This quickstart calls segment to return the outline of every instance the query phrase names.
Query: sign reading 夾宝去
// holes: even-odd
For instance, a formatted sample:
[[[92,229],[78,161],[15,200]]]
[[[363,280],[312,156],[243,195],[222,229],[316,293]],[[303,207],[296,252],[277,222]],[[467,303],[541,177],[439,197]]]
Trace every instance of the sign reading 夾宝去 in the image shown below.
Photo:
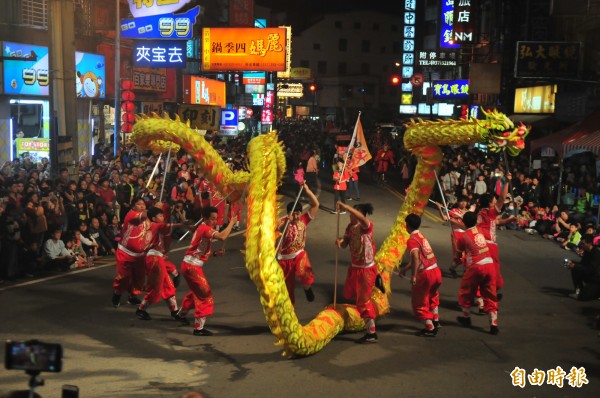
[[[227,71],[231,70],[254,71],[286,71],[286,55],[288,51],[286,44],[286,28],[204,28],[202,35],[202,70],[207,71]]]
[[[159,40],[153,41],[144,40],[136,42],[133,47],[134,65],[139,67],[168,68],[184,68],[186,65],[186,41]]]
[[[166,14],[176,12],[184,6],[191,2],[191,0],[128,0],[130,11],[134,18],[137,18],[155,15]]]
[[[189,39],[193,38],[193,26],[200,11],[200,7],[198,6],[182,14],[165,14],[146,16],[133,19],[121,19],[121,37],[131,39]]]

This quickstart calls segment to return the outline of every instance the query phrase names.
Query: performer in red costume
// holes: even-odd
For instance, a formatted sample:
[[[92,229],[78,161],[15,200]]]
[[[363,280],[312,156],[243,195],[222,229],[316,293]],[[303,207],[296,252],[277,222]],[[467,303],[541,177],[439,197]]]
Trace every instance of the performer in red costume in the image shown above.
[[[188,312],[193,308],[195,309],[195,318],[193,334],[197,336],[211,336],[214,334],[204,327],[207,316],[212,315],[214,307],[214,299],[209,285],[203,271],[203,267],[211,255],[216,256],[224,254],[224,250],[221,249],[213,253],[211,247],[211,240],[225,240],[229,235],[237,219],[233,217],[227,227],[220,232],[216,230],[218,216],[218,212],[217,208],[211,206],[203,209],[203,221],[197,228],[192,238],[191,244],[185,253],[181,267],[181,271],[191,291],[185,296],[180,309],[177,315],[181,318],[185,318]]]
[[[135,295],[140,294],[144,283],[145,252],[150,242],[151,235],[147,233],[150,228],[150,223],[147,218],[146,207],[143,199],[139,198],[134,201],[132,210],[128,212],[124,220],[120,239],[116,253],[116,265],[117,275],[113,282],[113,292],[112,303],[115,308],[120,307],[120,300],[121,296],[124,291],[129,291],[129,296],[128,303],[136,305],[142,303]]]
[[[294,209],[294,201],[287,204],[287,217],[281,218],[277,230],[284,235],[279,239],[282,239],[280,251],[277,255],[277,259],[284,273],[287,288],[292,304],[295,304],[295,281],[296,277],[303,286],[307,300],[310,302],[314,301],[314,293],[311,287],[314,282],[314,273],[308,255],[305,250],[307,225],[315,218],[319,209],[319,201],[304,181],[303,186],[309,200],[310,208],[303,215],[301,203],[297,203]]]
[[[410,236],[407,242],[407,249],[410,254],[410,260],[406,267],[402,269],[400,275],[404,275],[409,268],[412,274],[411,281],[412,285],[411,300],[414,315],[425,324],[425,328],[418,332],[417,336],[433,337],[437,335],[439,324],[439,288],[442,282],[442,275],[434,253],[428,241],[419,230],[421,223],[421,218],[414,214],[409,214],[405,219],[407,232],[409,232]]]
[[[496,241],[496,234],[497,218],[500,214],[507,195],[512,177],[511,173],[507,173],[506,177],[508,181],[503,187],[500,197],[493,196],[489,194],[482,195],[479,199],[479,211],[477,214],[477,224],[478,228],[485,238],[488,244],[490,251],[490,255],[494,261],[496,273],[496,286],[497,290],[503,289],[504,281],[500,269],[499,253]],[[501,292],[498,297],[502,297]]]
[[[456,249],[456,241],[461,234],[464,233],[465,227],[461,217],[470,209],[467,208],[468,202],[467,197],[461,196],[458,200],[457,206],[452,208],[447,214],[444,212],[440,203],[435,203],[438,207],[442,219],[449,221],[452,226],[453,235],[452,236],[453,260],[450,268],[450,272],[454,278],[456,275],[456,268],[462,264],[463,264],[463,253]]]
[[[356,342],[363,343],[374,343],[378,341],[375,324],[375,311],[371,297],[378,273],[374,260],[376,249],[373,236],[373,223],[366,217],[373,213],[373,206],[369,203],[356,205],[352,207],[337,201],[336,208],[338,212],[349,211],[350,222],[346,229],[343,238],[336,239],[336,245],[340,248],[350,247],[351,265],[348,270],[344,288],[344,297],[348,299],[356,299],[356,307],[365,323],[367,333]]]
[[[393,152],[389,148],[389,144],[385,143],[382,149],[379,150],[375,158],[375,162],[377,162],[377,173],[380,177],[380,181],[385,182],[385,173],[387,172],[389,164],[394,164],[394,157]]]
[[[216,186],[210,181],[205,179],[199,183],[199,189],[202,193],[207,192],[209,193],[207,202],[203,201],[203,205],[207,203],[209,207],[213,205],[217,209],[218,215],[215,227],[219,231],[224,224],[225,218],[226,202],[221,194],[218,190]],[[204,193],[203,199],[206,195]]]
[[[463,221],[467,229],[459,238],[457,242],[458,249],[466,252],[466,270],[460,285],[459,292],[458,303],[462,310],[462,316],[456,317],[461,325],[471,327],[470,308],[473,303],[478,288],[484,300],[484,310],[489,314],[490,320],[490,333],[494,335],[499,333],[497,316],[498,306],[498,302],[496,288],[496,271],[494,261],[491,256],[491,251],[485,237],[476,225],[477,221],[477,215],[472,212],[467,212],[463,217]]]
[[[141,303],[136,311],[136,315],[143,320],[150,320],[151,318],[146,309],[152,304],[157,302],[162,298],[167,304],[174,319],[184,321],[186,318],[181,318],[177,315],[178,307],[175,295],[177,289],[168,273],[177,271],[175,265],[168,261],[167,254],[169,249],[173,228],[180,228],[185,224],[172,224],[164,222],[165,218],[161,208],[164,204],[159,203],[148,211],[148,217],[152,224],[148,232],[151,236],[150,244],[145,258],[146,282],[146,294]]]

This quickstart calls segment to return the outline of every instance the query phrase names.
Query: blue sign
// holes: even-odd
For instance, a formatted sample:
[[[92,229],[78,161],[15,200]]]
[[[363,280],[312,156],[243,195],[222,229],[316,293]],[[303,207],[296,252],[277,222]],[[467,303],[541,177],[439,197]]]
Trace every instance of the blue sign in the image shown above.
[[[138,67],[161,68],[184,68],[186,65],[186,41],[139,41],[134,44],[133,50],[134,58],[134,66]]]
[[[433,87],[433,93],[434,97],[441,98],[459,98],[468,97],[469,93],[469,80],[440,80],[434,82]]]
[[[193,39],[193,26],[200,11],[200,6],[196,6],[187,12],[182,14],[165,14],[142,17],[134,19],[125,19],[121,20],[121,37],[131,39]]]
[[[23,95],[48,96],[50,79],[49,74],[49,67],[48,48],[46,47],[17,43],[3,42],[3,57],[14,57],[20,59],[5,59],[3,63],[4,65],[4,93],[8,94]],[[32,58],[35,53],[36,60],[27,60],[27,58]]]
[[[459,48],[461,44],[454,43],[453,38],[453,29],[454,7],[454,0],[442,0],[441,11],[440,46],[442,48]]]
[[[238,109],[221,109],[220,126],[220,130],[229,131],[237,131],[238,121]]]
[[[78,98],[105,98],[105,87],[106,83],[105,64],[105,57],[101,55],[80,52],[76,52],[75,58],[76,72],[76,94]]]

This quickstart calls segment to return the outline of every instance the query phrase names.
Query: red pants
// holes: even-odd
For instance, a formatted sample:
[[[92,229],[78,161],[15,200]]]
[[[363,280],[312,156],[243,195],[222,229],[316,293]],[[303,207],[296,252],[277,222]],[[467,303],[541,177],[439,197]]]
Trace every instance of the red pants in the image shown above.
[[[203,271],[203,267],[190,264],[184,261],[181,266],[181,271],[191,291],[185,296],[181,305],[181,309],[186,313],[193,308],[195,309],[194,317],[197,318],[208,316],[213,314],[214,306],[214,301],[211,290]]]
[[[487,312],[497,312],[498,308],[498,302],[496,294],[496,276],[494,263],[469,266],[464,274],[459,288],[458,303],[460,307],[465,308],[471,307],[478,288],[480,289],[481,295],[484,299],[484,310]]]
[[[501,274],[500,267],[499,254],[498,247],[497,243],[493,243],[487,242],[490,254],[493,260],[495,265],[496,279],[496,290],[501,290],[504,284],[504,280]]]
[[[231,219],[234,215],[236,216],[238,221],[240,221],[242,217],[242,206],[240,201],[236,201],[238,202],[231,203],[229,206],[228,213],[228,220],[232,220]]]
[[[418,320],[433,320],[434,316],[432,311],[439,306],[439,288],[442,282],[442,276],[440,268],[437,267],[433,269],[422,271],[417,274],[416,284],[412,287],[411,296],[411,301],[414,314]]]
[[[314,282],[314,273],[307,254],[305,250],[294,258],[287,260],[278,260],[279,263],[284,273],[286,285],[292,304],[295,304],[295,281],[297,276],[299,282],[303,285],[312,285]]]
[[[380,161],[378,162],[377,171],[379,173],[386,173],[388,169],[388,161]]]
[[[453,234],[452,244],[453,254],[453,261],[452,266],[455,267],[460,266],[458,265],[464,264],[464,252],[458,250],[456,246],[456,242],[460,239],[460,236],[465,233],[464,232],[454,231]]]
[[[347,299],[356,299],[356,305],[362,319],[375,319],[376,316],[373,304],[371,300],[373,286],[374,286],[376,277],[378,273],[377,268],[375,265],[367,268],[362,268],[350,266],[346,278],[343,295]]]
[[[116,253],[116,268],[117,274],[113,282],[113,289],[116,294],[121,294],[126,291],[133,295],[140,294],[144,286],[145,268],[145,255],[137,257],[130,256],[130,255],[117,248]]]
[[[146,293],[144,300],[149,304],[158,302],[161,298],[165,300],[175,295],[176,291],[172,281],[167,270],[167,265],[168,261],[163,257],[151,255],[146,257],[145,265],[146,275]]]

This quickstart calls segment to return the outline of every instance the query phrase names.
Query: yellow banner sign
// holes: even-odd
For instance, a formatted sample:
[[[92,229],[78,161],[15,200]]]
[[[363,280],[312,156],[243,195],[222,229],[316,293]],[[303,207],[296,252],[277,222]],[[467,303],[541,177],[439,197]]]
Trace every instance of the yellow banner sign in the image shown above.
[[[286,28],[203,28],[203,34],[202,67],[204,71],[229,71],[233,70],[240,71],[286,71],[286,54],[288,50],[286,46]]]
[[[218,130],[220,121],[220,107],[216,106],[194,105],[189,105],[185,104],[180,107],[178,114],[183,121],[189,120],[192,128],[203,130]]]

